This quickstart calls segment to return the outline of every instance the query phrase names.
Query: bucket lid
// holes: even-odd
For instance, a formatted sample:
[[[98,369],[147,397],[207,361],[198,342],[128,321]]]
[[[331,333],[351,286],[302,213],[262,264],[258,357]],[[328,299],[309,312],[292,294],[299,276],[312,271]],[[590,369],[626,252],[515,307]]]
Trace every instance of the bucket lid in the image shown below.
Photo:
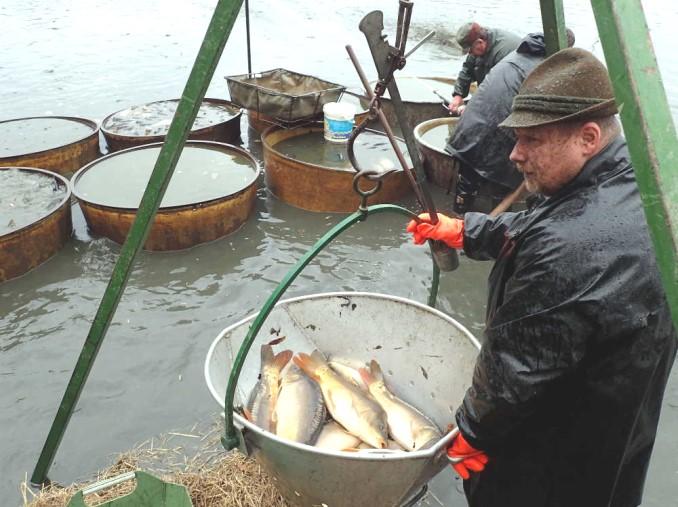
[[[324,114],[332,117],[337,119],[341,119],[352,120],[356,113],[356,109],[353,104],[338,102],[330,102],[323,105],[323,110]]]

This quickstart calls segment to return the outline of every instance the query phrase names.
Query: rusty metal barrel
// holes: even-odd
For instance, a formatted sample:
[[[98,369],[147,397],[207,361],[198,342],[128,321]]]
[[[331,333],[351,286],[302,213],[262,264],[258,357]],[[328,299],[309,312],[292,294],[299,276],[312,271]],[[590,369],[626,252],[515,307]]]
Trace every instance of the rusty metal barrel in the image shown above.
[[[134,106],[118,111],[107,116],[102,122],[101,130],[110,152],[163,141],[180,100],[171,99]],[[203,101],[189,136],[190,140],[201,140],[214,141],[232,144],[238,144],[240,137],[240,125],[241,109],[232,102],[220,99],[207,98]]]
[[[447,117],[428,120],[417,125],[414,130],[415,141],[421,156],[427,178],[436,185],[450,191],[455,191],[458,175],[459,165],[458,161],[445,151],[446,142],[452,135],[459,121],[459,117]]]
[[[356,174],[348,160],[346,144],[334,144],[323,139],[323,125],[314,124],[306,126],[287,129],[276,126],[271,127],[262,134],[266,185],[273,194],[284,202],[305,210],[323,212],[354,212],[360,203],[360,199],[353,189],[353,178]],[[360,134],[355,143],[357,159],[362,163],[360,150],[362,143],[366,143],[365,153],[380,156],[364,163],[365,168],[384,170],[397,169],[384,178],[381,190],[369,198],[368,203],[373,204],[396,202],[412,191],[406,175],[399,165],[386,136],[376,132]],[[361,188],[368,189],[374,184],[361,184]],[[400,149],[406,153],[406,147],[403,141]]]
[[[260,171],[258,163],[250,153],[241,148],[226,144],[208,141],[187,141],[144,246],[145,250],[181,250],[225,236],[241,227],[252,213],[256,197],[257,181]],[[73,194],[77,198],[91,232],[109,238],[118,243],[124,243],[163,143],[154,143],[112,153],[84,167],[74,175],[72,182]]]
[[[57,173],[36,168],[20,167],[0,167],[0,283],[22,275],[46,261],[62,248],[71,236],[72,230],[69,181]]]
[[[96,122],[85,118],[58,116],[43,116],[41,117],[29,117],[0,121],[0,166],[13,167],[32,167],[50,170],[62,175],[69,175],[100,156],[99,143],[99,128]]]

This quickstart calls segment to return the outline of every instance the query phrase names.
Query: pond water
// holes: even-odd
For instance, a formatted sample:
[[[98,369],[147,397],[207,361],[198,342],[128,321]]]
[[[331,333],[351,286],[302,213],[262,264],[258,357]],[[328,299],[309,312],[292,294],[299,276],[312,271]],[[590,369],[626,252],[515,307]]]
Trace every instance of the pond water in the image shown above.
[[[224,197],[242,190],[256,179],[256,168],[251,160],[238,152],[225,150],[220,147],[194,146],[186,146],[182,153],[169,185],[161,203],[161,207],[183,206]],[[79,175],[73,183],[76,195],[89,202],[108,206],[124,208],[137,208],[144,193],[160,151],[160,146],[117,153],[100,161]]]
[[[113,454],[160,433],[192,426],[198,420],[211,419],[218,411],[204,384],[203,364],[209,344],[223,328],[257,311],[290,268],[343,215],[306,213],[278,201],[261,184],[254,215],[240,230],[221,240],[178,253],[140,253],[114,319],[52,467],[51,479],[67,483],[109,463]],[[111,113],[134,105],[180,97],[216,3],[212,0],[189,0],[185,2],[74,0],[6,0],[0,4],[0,22],[3,27],[3,58],[0,64],[0,120],[41,115],[83,116],[100,121]],[[4,505],[19,504],[18,483],[32,471],[120,250],[111,240],[90,237],[78,206],[73,206],[74,237],[52,260],[24,276],[0,286],[0,495]],[[265,0],[251,3],[252,68],[256,72],[282,67],[355,88],[360,82],[343,46],[351,43],[370,80],[377,76],[363,35],[356,26],[369,10],[384,10],[386,32],[392,42],[397,12],[396,0],[334,2],[327,0],[302,0],[294,4]],[[286,293],[286,297],[333,290],[373,290],[425,302],[431,280],[431,261],[426,251],[409,243],[401,216],[380,214],[345,232],[316,258]],[[437,35],[409,57],[402,75],[455,78],[463,60],[449,40],[459,25],[470,19],[523,34],[541,29],[538,3],[531,0],[441,1],[415,1],[409,47],[433,29]],[[678,437],[678,376],[675,370],[665,398],[659,434],[648,477],[644,506],[671,506],[678,495]],[[480,336],[483,328],[488,263],[472,262],[462,256],[460,269],[442,276],[438,306]],[[643,1],[674,119],[678,110],[678,62],[672,50],[678,7],[674,1]],[[240,14],[206,96],[228,99],[224,76],[247,73],[244,14]],[[578,46],[603,54],[588,0],[564,1],[566,22],[576,33]],[[436,481],[447,493],[428,500],[430,505],[462,506],[461,483],[448,470]],[[243,145],[261,158],[261,144],[243,119]],[[433,195],[441,211],[452,209],[451,197],[436,189]],[[418,205],[412,199],[399,203],[415,211]]]
[[[55,148],[79,141],[94,133],[92,126],[74,120],[62,118],[25,118],[0,123],[0,157],[13,157]]]
[[[333,143],[324,139],[323,132],[310,132],[285,139],[272,146],[275,150],[289,158],[325,167],[350,171],[355,171],[349,160],[346,143]],[[382,134],[371,132],[364,132],[359,135],[354,144],[354,152],[357,160],[361,167],[381,171],[393,170],[401,167],[387,137]],[[405,143],[401,141],[396,141],[407,162],[411,164]]]

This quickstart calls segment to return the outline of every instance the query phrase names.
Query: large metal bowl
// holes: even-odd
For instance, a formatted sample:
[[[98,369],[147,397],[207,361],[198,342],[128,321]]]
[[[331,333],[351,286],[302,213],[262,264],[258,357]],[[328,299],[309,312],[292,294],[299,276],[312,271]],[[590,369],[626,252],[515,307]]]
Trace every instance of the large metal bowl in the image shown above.
[[[236,404],[242,404],[257,381],[259,370],[259,347],[278,335],[287,337],[281,347],[307,353],[317,348],[329,357],[367,361],[374,358],[381,364],[389,385],[396,395],[415,405],[444,429],[454,421],[454,413],[470,383],[479,343],[467,329],[444,313],[422,304],[394,296],[360,292],[336,292],[299,297],[280,301],[268,316],[245,361],[236,391]],[[234,411],[234,419],[243,430],[247,447],[275,479],[278,489],[291,505],[308,507],[318,505],[341,507],[365,505],[398,506],[407,501],[448,464],[446,448],[455,434],[449,432],[434,446],[422,451],[385,454],[369,453],[332,452],[282,439],[257,427]],[[211,345],[205,363],[205,379],[210,393],[223,409],[226,389],[232,364],[256,314],[224,329]],[[446,490],[453,489],[452,484],[446,483]]]

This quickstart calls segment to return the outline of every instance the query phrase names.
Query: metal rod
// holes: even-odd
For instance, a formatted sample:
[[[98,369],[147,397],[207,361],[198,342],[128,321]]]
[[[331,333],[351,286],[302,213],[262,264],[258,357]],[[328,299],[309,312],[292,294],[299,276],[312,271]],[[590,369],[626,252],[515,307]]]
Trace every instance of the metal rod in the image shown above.
[[[562,0],[540,0],[541,14],[542,18],[543,30],[546,47],[546,52],[547,56],[551,55],[560,50],[567,47],[567,38],[565,25],[563,4]]]
[[[245,4],[245,11],[246,31],[247,53],[248,72],[248,76],[252,76],[251,51],[250,26],[249,0],[244,0]]]
[[[48,472],[110,324],[127,282],[135,259],[147,236],[199,109],[242,4],[242,0],[219,0],[171,124],[138,209],[136,216],[124,243],[110,279],[72,374],[31,478],[31,484],[41,485],[46,482]]]
[[[422,39],[408,52],[404,55],[406,59],[407,58],[432,37],[437,33],[435,31],[431,31]]]
[[[615,91],[617,104],[623,104],[620,114],[626,137],[659,269],[674,323],[678,328],[678,221],[678,209],[675,204],[678,193],[678,179],[675,172],[675,162],[678,146],[675,127],[657,64],[645,17],[640,0],[592,0],[592,5],[607,65]]]
[[[419,186],[396,140],[393,132],[382,110],[377,107],[376,112],[381,123],[401,165],[413,188],[417,199],[421,207],[425,209],[425,198],[421,191]],[[370,103],[374,98],[374,93],[371,88],[370,84],[360,64],[354,51],[350,45],[346,45],[346,49],[364,87]]]
[[[401,54],[404,54],[407,42],[410,23],[413,5],[413,2],[406,0],[400,0],[400,6],[401,10],[404,10],[404,18],[402,30],[402,34],[400,37],[400,43],[396,42],[395,47],[399,50]]]

